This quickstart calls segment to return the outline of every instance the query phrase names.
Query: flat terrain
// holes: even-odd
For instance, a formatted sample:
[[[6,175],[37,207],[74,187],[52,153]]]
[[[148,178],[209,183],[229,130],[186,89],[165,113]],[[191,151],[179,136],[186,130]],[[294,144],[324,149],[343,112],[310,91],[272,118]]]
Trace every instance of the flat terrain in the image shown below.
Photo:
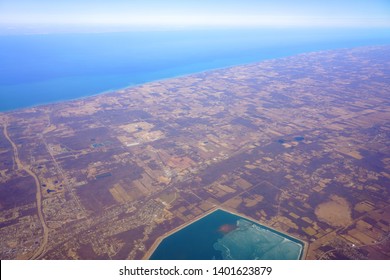
[[[241,214],[306,242],[309,246],[305,257],[309,259],[390,259],[390,47],[368,47],[354,49],[312,53],[281,59],[201,73],[152,83],[78,100],[42,106],[0,114],[0,259],[142,259],[159,237],[215,208],[222,208]]]

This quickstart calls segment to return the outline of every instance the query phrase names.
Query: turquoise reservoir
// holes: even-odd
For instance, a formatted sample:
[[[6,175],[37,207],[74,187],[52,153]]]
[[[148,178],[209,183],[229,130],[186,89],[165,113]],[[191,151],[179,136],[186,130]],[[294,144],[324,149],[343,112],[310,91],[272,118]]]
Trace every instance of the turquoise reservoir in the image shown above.
[[[206,260],[217,259],[240,260],[296,260],[301,258],[304,246],[303,242],[279,232],[244,218],[222,210],[216,210],[210,214],[165,238],[159,245],[149,259],[156,260]]]

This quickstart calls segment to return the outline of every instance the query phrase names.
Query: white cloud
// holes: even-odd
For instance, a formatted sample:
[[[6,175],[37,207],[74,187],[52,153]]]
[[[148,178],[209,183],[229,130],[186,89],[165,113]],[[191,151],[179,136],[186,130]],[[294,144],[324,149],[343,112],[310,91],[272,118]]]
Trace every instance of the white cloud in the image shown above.
[[[278,15],[256,14],[249,15],[215,14],[147,14],[140,15],[129,13],[117,14],[95,14],[91,15],[83,14],[54,14],[50,15],[46,14],[22,15],[4,15],[0,18],[0,22],[4,25],[55,25],[64,26],[68,25],[97,26],[181,26],[206,27],[208,26],[215,27],[308,27],[390,27],[390,18],[332,17],[317,17],[290,15]]]

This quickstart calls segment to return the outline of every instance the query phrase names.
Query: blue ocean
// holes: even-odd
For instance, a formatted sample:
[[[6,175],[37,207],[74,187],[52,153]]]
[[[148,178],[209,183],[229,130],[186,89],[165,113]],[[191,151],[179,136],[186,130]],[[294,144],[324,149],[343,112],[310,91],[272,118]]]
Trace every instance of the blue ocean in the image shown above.
[[[152,81],[214,69],[288,56],[305,52],[362,46],[390,44],[390,30],[370,29],[298,29],[235,29],[231,30],[150,31],[118,33],[7,35],[0,36],[0,111],[6,111],[66,100],[84,97]]]

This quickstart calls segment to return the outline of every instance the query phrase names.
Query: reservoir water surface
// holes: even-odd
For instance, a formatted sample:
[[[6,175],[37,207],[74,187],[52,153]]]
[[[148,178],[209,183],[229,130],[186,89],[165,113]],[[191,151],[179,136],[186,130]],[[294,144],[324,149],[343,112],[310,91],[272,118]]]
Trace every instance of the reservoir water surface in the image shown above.
[[[244,218],[222,210],[216,210],[210,214],[187,226],[163,239],[149,259],[156,260],[210,260],[215,259],[238,260],[294,260],[302,258],[304,246],[303,242],[267,227]]]

